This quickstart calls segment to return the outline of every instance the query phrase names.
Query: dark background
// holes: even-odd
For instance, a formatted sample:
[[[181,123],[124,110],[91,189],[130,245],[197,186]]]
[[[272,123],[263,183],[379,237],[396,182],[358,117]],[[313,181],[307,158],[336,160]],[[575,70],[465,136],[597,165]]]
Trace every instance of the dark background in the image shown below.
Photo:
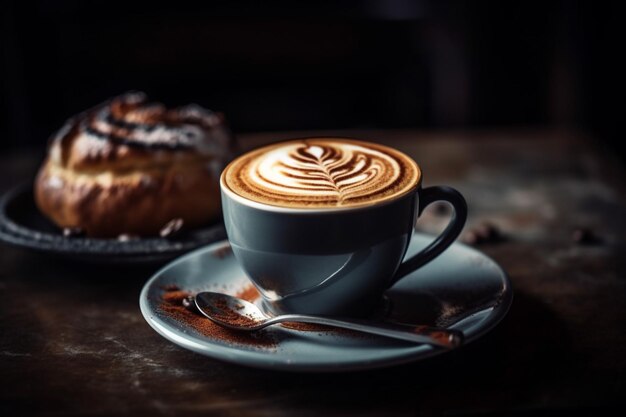
[[[614,3],[563,1],[422,1],[394,0],[332,1],[242,1],[206,2],[202,7],[181,0],[158,6],[155,2],[62,0],[0,1],[0,189],[33,177],[48,137],[70,116],[129,89],[145,90],[152,98],[173,105],[194,102],[225,113],[235,133],[287,130],[373,128],[412,128],[405,131],[367,130],[418,155],[428,152],[429,159],[419,160],[433,183],[451,184],[467,195],[471,213],[467,231],[475,234],[478,225],[496,224],[496,240],[475,244],[510,273],[516,298],[504,322],[482,339],[441,358],[369,373],[307,377],[272,374],[224,364],[178,349],[153,332],[141,317],[137,305],[138,292],[153,270],[88,265],[52,259],[5,245],[0,250],[0,414],[38,413],[48,415],[158,415],[245,414],[314,415],[413,415],[532,416],[611,415],[611,406],[624,410],[626,339],[626,195],[623,169],[616,169],[609,155],[625,155],[620,146],[623,115],[623,19]],[[448,218],[432,209],[426,223],[436,227]],[[290,136],[270,133],[260,139]],[[597,152],[598,145],[615,152]]]
[[[201,7],[184,1],[159,5],[153,2],[106,1],[39,1],[29,2],[8,1],[2,4],[1,130],[0,149],[43,144],[67,117],[120,93],[133,89],[146,91],[152,99],[172,105],[194,102],[225,114],[235,132],[351,128],[477,128],[542,126],[584,130],[604,144],[619,150],[618,120],[622,119],[621,69],[616,60],[623,53],[622,26],[615,6],[606,2],[544,1],[537,2],[368,0],[364,1],[242,1],[208,2]]]

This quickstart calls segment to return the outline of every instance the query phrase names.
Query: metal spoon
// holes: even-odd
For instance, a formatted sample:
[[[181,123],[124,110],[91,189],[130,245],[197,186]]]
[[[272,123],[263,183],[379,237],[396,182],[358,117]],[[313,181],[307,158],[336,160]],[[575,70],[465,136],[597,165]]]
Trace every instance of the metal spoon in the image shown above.
[[[412,342],[429,344],[445,348],[451,348],[459,346],[463,340],[463,333],[457,330],[431,327],[420,325],[415,326],[397,324],[385,322],[369,322],[364,320],[350,319],[339,319],[322,316],[291,314],[272,317],[268,317],[255,305],[247,301],[226,294],[211,292],[201,292],[196,295],[195,300],[196,306],[201,313],[219,325],[236,330],[251,331],[259,330],[271,325],[284,322],[294,322],[318,324],[353,330]]]

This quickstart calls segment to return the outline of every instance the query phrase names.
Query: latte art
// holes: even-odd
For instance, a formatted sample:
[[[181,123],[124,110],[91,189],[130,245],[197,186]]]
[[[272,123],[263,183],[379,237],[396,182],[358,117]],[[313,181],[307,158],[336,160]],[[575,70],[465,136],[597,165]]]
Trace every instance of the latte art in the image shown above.
[[[340,147],[317,144],[306,145],[296,144],[271,151],[261,159],[254,161],[249,165],[247,174],[254,185],[273,194],[301,196],[304,192],[308,195],[341,203],[353,196],[363,194],[367,188],[371,190],[391,185],[396,181],[401,169],[398,162],[383,154],[353,146],[344,146]]]
[[[223,182],[230,190],[243,197],[257,202],[286,207],[310,208],[355,206],[382,201],[407,192],[417,185],[420,176],[418,167],[410,158],[398,151],[379,145],[350,140],[329,138],[297,140],[274,145],[251,152],[239,158],[229,165],[223,175]]]

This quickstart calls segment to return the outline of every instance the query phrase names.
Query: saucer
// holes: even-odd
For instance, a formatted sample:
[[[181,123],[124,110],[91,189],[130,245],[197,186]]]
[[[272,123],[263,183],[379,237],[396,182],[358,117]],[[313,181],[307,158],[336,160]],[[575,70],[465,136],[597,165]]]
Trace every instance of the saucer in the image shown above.
[[[158,237],[133,239],[128,241],[120,241],[116,239],[109,239],[82,237],[65,237],[60,229],[50,222],[37,208],[33,196],[33,187],[29,184],[24,184],[7,191],[0,198],[0,241],[16,246],[63,258],[70,258],[81,262],[131,264],[163,264],[190,251],[211,243],[223,240],[227,236],[221,220],[211,225],[191,230],[174,239],[167,239]]]
[[[163,295],[168,287],[177,287],[194,293],[207,290],[235,294],[250,286],[250,282],[236,260],[227,241],[222,241],[197,250],[174,261],[157,272],[145,285],[140,296],[141,312],[150,326],[165,338],[182,347],[213,358],[242,365],[275,370],[321,372],[343,371],[378,368],[419,360],[445,352],[445,350],[424,344],[416,344],[368,335],[337,331],[311,331],[290,329],[277,325],[264,329],[265,335],[276,341],[275,345],[268,347],[240,344],[204,334],[169,315],[161,308]],[[476,340],[494,327],[507,314],[513,295],[509,279],[496,263],[481,252],[456,242],[436,259],[403,279],[385,293],[388,303],[386,319],[402,323],[433,325],[458,329],[464,333],[466,343]],[[412,256],[433,240],[432,236],[415,232],[406,256]]]

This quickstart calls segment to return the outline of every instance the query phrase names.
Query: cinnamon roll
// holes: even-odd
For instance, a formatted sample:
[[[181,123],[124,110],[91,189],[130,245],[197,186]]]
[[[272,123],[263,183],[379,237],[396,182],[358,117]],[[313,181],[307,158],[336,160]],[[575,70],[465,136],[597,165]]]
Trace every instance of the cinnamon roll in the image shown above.
[[[160,229],[173,219],[182,219],[186,227],[195,227],[214,220],[220,212],[219,174],[234,154],[234,141],[221,116],[197,105],[191,105],[170,109],[158,103],[149,102],[145,93],[131,92],[111,99],[70,119],[51,139],[47,157],[37,176],[35,186],[35,200],[41,211],[60,227],[80,228],[93,237],[113,237],[121,234],[156,235]]]

